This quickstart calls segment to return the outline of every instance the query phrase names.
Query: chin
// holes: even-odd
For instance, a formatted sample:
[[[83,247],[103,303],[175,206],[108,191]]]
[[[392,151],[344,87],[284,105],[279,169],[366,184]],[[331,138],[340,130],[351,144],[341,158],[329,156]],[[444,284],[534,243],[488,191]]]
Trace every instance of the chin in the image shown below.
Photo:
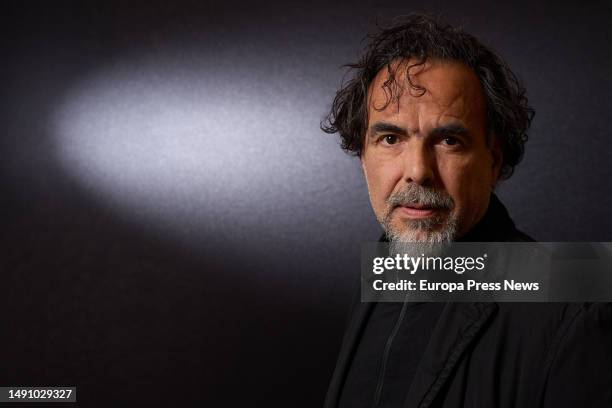
[[[408,230],[400,233],[391,233],[390,240],[397,242],[404,242],[408,243],[412,242],[419,243],[441,243],[448,242],[452,241],[452,237],[442,231],[428,231],[418,230],[414,231],[412,230]]]
[[[452,218],[447,221],[432,228],[411,228],[402,222],[398,228],[397,224],[395,225],[387,231],[387,235],[392,242],[399,242],[438,243],[446,243],[454,241],[457,236],[457,231],[456,224]]]

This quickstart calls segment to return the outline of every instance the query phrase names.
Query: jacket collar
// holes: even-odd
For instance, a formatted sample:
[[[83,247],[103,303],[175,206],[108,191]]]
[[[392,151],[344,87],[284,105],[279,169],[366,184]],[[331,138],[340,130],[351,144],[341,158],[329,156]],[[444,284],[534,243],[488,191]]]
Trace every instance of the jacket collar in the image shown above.
[[[493,192],[490,197],[488,209],[480,221],[465,235],[457,240],[459,242],[496,242],[513,241],[517,236],[522,234],[516,227],[507,210],[496,195]]]
[[[498,308],[497,303],[445,303],[441,313],[434,329],[427,347],[422,357],[407,395],[404,406],[412,408],[414,407],[425,408],[429,407],[461,358],[467,348],[479,335],[496,312]]]

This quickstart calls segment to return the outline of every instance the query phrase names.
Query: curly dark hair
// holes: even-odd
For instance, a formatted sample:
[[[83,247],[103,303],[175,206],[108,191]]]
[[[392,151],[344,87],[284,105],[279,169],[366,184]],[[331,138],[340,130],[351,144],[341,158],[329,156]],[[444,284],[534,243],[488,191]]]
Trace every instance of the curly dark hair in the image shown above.
[[[412,61],[405,69],[408,86],[422,95],[426,90],[412,82],[409,73],[411,68],[425,63],[428,58],[456,61],[464,64],[475,72],[483,88],[486,105],[487,132],[489,139],[494,135],[500,141],[503,157],[500,179],[508,179],[522,158],[528,130],[535,113],[528,103],[524,88],[516,76],[502,59],[473,36],[434,17],[420,14],[413,14],[394,19],[392,26],[381,29],[376,34],[368,36],[369,42],[359,62],[344,65],[353,74],[349,81],[344,81],[334,99],[329,113],[321,124],[321,129],[327,133],[339,133],[343,150],[361,156],[367,123],[367,93],[371,83],[380,70],[387,68],[390,77],[383,85],[388,100],[381,110],[403,93],[403,85],[395,81],[395,73],[391,65],[396,60]]]

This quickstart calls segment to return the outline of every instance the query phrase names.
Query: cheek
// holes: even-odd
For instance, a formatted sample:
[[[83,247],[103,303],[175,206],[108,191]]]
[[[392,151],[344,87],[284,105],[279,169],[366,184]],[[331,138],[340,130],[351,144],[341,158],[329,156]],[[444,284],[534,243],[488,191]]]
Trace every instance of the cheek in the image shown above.
[[[363,164],[363,168],[372,205],[375,211],[380,211],[386,207],[386,200],[391,194],[400,179],[401,173],[392,165],[388,163],[382,163],[364,160]]]
[[[453,160],[448,160],[444,165],[440,167],[440,176],[446,190],[451,196],[457,206],[465,208],[489,195],[492,176],[492,170],[490,166],[484,166],[482,161],[471,160],[470,158],[458,158]]]

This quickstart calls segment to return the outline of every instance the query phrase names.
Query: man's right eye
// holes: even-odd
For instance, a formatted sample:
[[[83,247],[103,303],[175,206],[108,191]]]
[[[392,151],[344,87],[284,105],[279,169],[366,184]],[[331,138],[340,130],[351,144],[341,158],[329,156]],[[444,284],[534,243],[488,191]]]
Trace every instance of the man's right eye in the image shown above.
[[[381,141],[388,145],[392,145],[397,143],[399,140],[398,136],[394,135],[386,135],[381,138]]]

